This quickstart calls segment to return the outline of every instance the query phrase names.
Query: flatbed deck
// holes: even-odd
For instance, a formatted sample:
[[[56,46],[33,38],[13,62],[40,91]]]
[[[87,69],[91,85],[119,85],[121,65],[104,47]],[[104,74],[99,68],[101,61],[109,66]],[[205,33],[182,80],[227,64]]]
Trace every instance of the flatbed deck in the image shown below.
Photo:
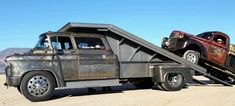
[[[193,70],[212,80],[227,86],[232,86],[232,85],[213,76],[207,73],[207,69],[204,68],[198,65],[191,63],[180,57],[174,54],[155,45],[141,38],[137,37],[137,36],[126,31],[114,25],[110,24],[100,24],[80,23],[68,23],[59,30],[57,31],[60,32],[82,32],[86,33],[86,31],[92,31],[95,33],[100,33],[106,36],[106,39],[109,41],[110,45],[114,52],[118,57],[119,58],[121,67],[125,65],[126,64],[122,64],[122,62],[125,63],[140,62],[140,63],[144,61],[150,64],[154,64],[169,61],[184,65],[191,68]],[[128,72],[127,74],[122,74],[121,77],[123,77],[128,76]],[[141,68],[146,68],[149,66],[144,66]],[[159,61],[155,63],[154,62],[154,61]],[[145,65],[147,64],[142,64]]]

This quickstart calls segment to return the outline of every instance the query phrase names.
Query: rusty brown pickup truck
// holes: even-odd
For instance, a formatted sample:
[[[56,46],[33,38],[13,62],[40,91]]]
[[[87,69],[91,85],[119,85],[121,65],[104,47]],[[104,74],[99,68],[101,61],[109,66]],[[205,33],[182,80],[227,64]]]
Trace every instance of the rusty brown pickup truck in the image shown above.
[[[176,54],[191,62],[195,64],[198,64],[204,66],[206,63],[206,66],[213,67],[213,70],[217,69],[217,70],[229,72],[234,74],[235,72],[235,45],[230,44],[230,37],[227,35],[221,32],[217,31],[206,32],[199,34],[195,36],[191,34],[180,31],[173,31],[168,39],[167,37],[163,38],[162,47],[163,48]]]

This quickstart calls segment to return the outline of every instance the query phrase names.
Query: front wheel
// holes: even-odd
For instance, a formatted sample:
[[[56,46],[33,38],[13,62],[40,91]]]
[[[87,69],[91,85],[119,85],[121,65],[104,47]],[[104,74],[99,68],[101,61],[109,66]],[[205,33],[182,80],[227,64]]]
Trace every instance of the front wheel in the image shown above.
[[[164,82],[160,83],[163,89],[167,91],[176,91],[181,90],[184,84],[184,79],[182,75],[183,74],[175,73],[167,73],[167,74],[164,79]]]
[[[194,64],[198,64],[199,60],[199,53],[195,51],[192,50],[188,50],[184,53],[183,58],[190,62]]]
[[[27,73],[23,78],[20,87],[20,89],[22,93],[25,97],[31,101],[39,101],[48,100],[52,95],[54,91],[55,87],[55,81],[53,77],[50,73],[42,71],[34,71]]]

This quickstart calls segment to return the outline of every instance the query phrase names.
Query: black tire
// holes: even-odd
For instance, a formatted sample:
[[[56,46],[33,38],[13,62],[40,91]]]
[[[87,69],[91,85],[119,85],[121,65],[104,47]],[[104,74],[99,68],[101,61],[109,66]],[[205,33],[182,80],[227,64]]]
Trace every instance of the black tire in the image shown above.
[[[164,79],[164,82],[161,82],[161,85],[164,90],[169,91],[176,91],[181,90],[184,84],[184,79],[182,75],[183,74],[175,73],[167,73],[167,74]]]
[[[45,71],[34,71],[27,73],[23,78],[20,85],[20,90],[25,97],[29,100],[33,102],[40,101],[48,100],[53,94],[55,87],[55,81],[52,75],[49,73]]]
[[[184,53],[183,58],[190,62],[194,64],[198,64],[199,60],[199,58],[200,54],[196,51],[190,50],[188,50]]]

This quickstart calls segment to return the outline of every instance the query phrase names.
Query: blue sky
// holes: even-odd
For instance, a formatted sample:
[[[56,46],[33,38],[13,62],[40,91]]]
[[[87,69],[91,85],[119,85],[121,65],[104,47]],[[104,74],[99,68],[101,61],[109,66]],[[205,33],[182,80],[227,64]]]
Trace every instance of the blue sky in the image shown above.
[[[157,45],[160,45],[162,37],[169,36],[172,30],[181,30],[189,33],[196,34],[207,31],[221,31],[231,36],[231,42],[235,44],[235,1],[233,0],[111,0],[40,0],[24,0],[20,1],[6,0],[0,0],[0,51],[10,47],[33,47],[37,41],[40,34],[49,31],[56,31],[64,25],[69,22],[101,23],[106,23],[113,24],[126,30]]]

